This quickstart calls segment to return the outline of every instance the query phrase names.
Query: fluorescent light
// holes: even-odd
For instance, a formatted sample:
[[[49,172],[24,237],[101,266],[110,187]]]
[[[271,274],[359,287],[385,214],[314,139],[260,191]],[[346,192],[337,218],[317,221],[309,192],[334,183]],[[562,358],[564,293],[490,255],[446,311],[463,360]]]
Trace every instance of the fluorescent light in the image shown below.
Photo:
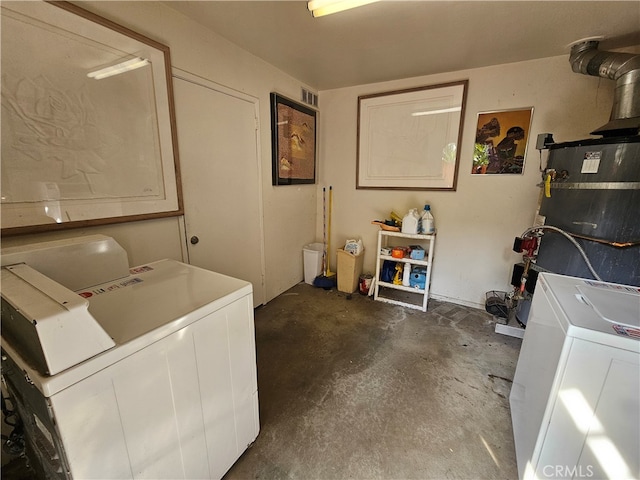
[[[92,72],[88,73],[87,76],[97,80],[105,78],[139,68],[149,64],[149,60],[140,57],[136,57],[127,61]]]
[[[310,0],[307,5],[313,16],[318,17],[335,13],[365,5],[375,2],[379,0]]]
[[[454,107],[442,109],[426,111],[412,113],[412,116],[416,116],[431,115],[435,114],[448,113],[461,111],[461,107],[457,106],[459,107]]]

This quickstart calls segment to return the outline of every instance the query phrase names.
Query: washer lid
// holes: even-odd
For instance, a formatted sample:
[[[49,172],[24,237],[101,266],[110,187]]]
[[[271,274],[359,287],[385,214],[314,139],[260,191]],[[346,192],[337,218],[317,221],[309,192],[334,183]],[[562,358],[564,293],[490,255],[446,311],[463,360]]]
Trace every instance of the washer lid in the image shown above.
[[[137,352],[181,330],[209,314],[213,314],[245,297],[249,300],[238,304],[232,308],[252,308],[252,285],[248,282],[172,260],[162,260],[132,268],[128,277],[99,285],[80,291],[69,293],[75,303],[82,305],[90,317],[115,346],[92,356],[78,357],[83,351],[77,344],[85,348],[84,342],[88,343],[89,337],[80,327],[88,328],[86,320],[79,319],[73,326],[79,329],[75,344],[58,342],[53,345],[69,350],[68,355],[74,355],[73,361],[69,361],[70,367],[50,376],[42,374],[28,362],[12,342],[5,342],[5,315],[3,311],[2,347],[21,370],[25,372],[38,390],[46,397],[50,397]],[[6,297],[5,275],[13,273],[3,267],[2,298]],[[224,312],[225,322],[233,322],[234,315]],[[58,333],[63,334],[74,329],[66,329]]]
[[[582,295],[583,299],[590,305],[601,318],[609,322],[635,328],[640,328],[640,294],[628,290],[612,288],[607,285],[590,286],[586,285],[580,285],[576,287]]]
[[[55,375],[114,347],[115,343],[88,310],[89,302],[75,293],[25,264],[19,264],[1,268],[2,292],[2,333],[3,341],[8,341],[17,350],[27,363],[37,370],[41,376]]]
[[[640,287],[605,282],[542,272],[538,277],[541,294],[549,298],[556,315],[567,335],[605,344],[614,345],[634,351],[640,351],[640,327],[638,321],[640,314]],[[534,301],[539,293],[537,286]]]

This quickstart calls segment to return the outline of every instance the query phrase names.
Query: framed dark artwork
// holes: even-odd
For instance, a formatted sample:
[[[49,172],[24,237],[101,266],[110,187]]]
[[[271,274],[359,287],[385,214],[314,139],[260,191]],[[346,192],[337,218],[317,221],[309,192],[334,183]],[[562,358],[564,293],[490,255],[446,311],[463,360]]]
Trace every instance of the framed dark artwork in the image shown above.
[[[2,147],[1,202],[2,236],[179,215],[183,212],[176,137],[170,55],[168,47],[67,2],[4,2],[0,7],[2,22],[2,108],[1,127]]]
[[[271,121],[272,143],[272,184],[276,186],[281,185],[306,184],[315,184],[316,162],[317,112],[314,110],[275,93],[271,93]]]
[[[452,190],[456,189],[459,160],[459,146],[461,142],[468,80],[367,95],[358,97],[358,127],[356,189]]]
[[[500,111],[484,112],[478,113],[473,159],[472,174],[523,174],[524,164],[533,111],[533,107],[527,108]]]

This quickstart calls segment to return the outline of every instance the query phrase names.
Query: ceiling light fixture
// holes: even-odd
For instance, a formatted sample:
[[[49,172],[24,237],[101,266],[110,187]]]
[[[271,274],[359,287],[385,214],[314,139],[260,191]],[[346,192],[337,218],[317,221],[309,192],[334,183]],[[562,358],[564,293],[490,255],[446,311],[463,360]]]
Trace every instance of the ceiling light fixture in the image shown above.
[[[127,61],[92,72],[87,73],[88,77],[98,80],[136,69],[144,66],[150,64],[149,60],[140,57],[136,57]]]
[[[313,16],[314,17],[318,17],[335,13],[365,5],[379,1],[380,0],[310,0],[307,5]]]

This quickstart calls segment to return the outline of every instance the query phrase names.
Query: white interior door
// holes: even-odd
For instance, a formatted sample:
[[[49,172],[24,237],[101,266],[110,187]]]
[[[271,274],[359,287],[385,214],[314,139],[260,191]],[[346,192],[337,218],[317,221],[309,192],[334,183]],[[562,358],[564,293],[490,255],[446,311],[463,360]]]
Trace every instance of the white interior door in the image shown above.
[[[194,265],[248,281],[253,284],[254,307],[265,303],[264,268],[264,238],[261,201],[261,176],[258,143],[257,99],[244,95],[198,77],[176,70],[174,74],[174,92],[180,161],[189,262]]]

